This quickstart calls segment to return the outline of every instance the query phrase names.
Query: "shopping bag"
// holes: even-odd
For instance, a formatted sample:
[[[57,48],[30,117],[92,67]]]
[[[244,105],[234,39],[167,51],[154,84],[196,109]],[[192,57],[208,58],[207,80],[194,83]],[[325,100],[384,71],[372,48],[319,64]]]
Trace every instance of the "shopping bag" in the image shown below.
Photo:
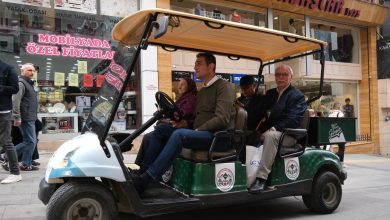
[[[247,184],[247,188],[251,188],[250,187],[254,182],[256,180],[256,176],[257,172],[258,171],[260,166],[263,149],[263,145],[261,145],[258,147],[247,145],[246,148],[246,164]]]

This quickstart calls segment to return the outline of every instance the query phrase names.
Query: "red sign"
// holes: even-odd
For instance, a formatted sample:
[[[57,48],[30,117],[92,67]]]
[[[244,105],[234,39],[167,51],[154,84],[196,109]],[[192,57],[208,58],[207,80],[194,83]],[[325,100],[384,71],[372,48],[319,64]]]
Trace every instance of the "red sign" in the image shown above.
[[[348,8],[344,8],[344,4],[345,4],[344,0],[278,0],[289,4],[308,8],[312,10],[318,10],[322,12],[325,12],[337,14],[343,13],[345,16],[354,17],[359,17],[360,15],[360,10],[357,10]]]
[[[83,74],[83,83],[84,87],[93,87],[93,75],[91,74]]]
[[[102,84],[104,80],[105,76],[103,75],[97,75],[96,84],[96,85],[98,88],[102,87]]]

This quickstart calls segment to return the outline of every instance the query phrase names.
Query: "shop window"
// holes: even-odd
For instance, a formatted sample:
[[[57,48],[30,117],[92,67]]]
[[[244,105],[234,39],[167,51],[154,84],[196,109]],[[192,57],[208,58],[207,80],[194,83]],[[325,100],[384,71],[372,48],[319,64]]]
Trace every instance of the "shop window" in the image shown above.
[[[274,29],[304,36],[305,34],[305,27],[304,16],[302,15],[294,14],[276,10],[273,10],[273,27]]]
[[[351,63],[359,63],[359,44],[358,31],[351,28],[347,28],[335,25],[331,25],[325,24],[318,22],[314,22],[310,24],[310,31],[311,37],[324,41],[328,43],[325,49],[325,60],[328,61],[340,62]],[[319,56],[318,54],[314,56],[314,60],[319,60]]]
[[[389,11],[387,16],[383,25],[380,29],[380,33],[382,37],[390,37],[390,11]],[[390,0],[383,0],[384,4],[388,7],[390,6]]]
[[[236,8],[229,8],[224,5],[219,4],[210,2],[211,3],[203,3],[205,2],[200,3],[197,1],[188,0],[184,1],[178,0],[171,0],[171,9],[174,10],[198,15],[212,18],[217,19],[226,20],[235,22],[264,27],[266,26],[266,9],[260,9],[257,7],[252,11],[238,9]]]
[[[52,6],[48,0],[40,1],[19,1],[1,1],[0,6],[0,53],[1,59],[18,69],[24,63],[33,63],[36,67],[37,73],[35,77],[39,103],[39,116],[44,122],[44,133],[74,132],[79,131],[91,108],[92,103],[101,87],[108,66],[119,44],[111,40],[111,32],[114,25],[124,16],[137,9],[137,0],[114,0],[112,6],[106,1],[89,0],[85,1],[56,1]],[[124,129],[134,128],[140,111],[135,110],[139,100],[136,91],[139,86],[135,84],[136,80],[132,79],[122,105],[128,114],[127,120],[132,123]],[[75,108],[69,107],[66,101],[70,96],[75,103]],[[122,9],[114,12],[109,9]],[[133,72],[132,78],[136,77]]]
[[[323,95],[317,100],[311,103],[309,108],[316,110],[317,116],[326,117],[333,111],[332,107],[335,102],[339,102],[343,107],[343,111],[352,117],[356,117],[358,112],[357,105],[358,98],[357,97],[357,83],[337,82],[324,82],[323,87]],[[318,81],[310,81],[298,80],[293,83],[294,86],[304,93],[305,97],[308,99],[315,97],[318,93],[319,83]],[[347,97],[350,101],[349,104],[355,106],[352,108],[354,112],[350,112],[350,109],[345,107]]]

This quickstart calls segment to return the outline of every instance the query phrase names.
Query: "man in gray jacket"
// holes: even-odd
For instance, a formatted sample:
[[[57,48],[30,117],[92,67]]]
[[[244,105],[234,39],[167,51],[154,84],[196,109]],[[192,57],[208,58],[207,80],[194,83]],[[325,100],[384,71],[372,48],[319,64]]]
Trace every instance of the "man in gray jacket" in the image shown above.
[[[35,128],[35,122],[37,118],[37,113],[38,105],[37,94],[34,89],[34,82],[32,79],[35,73],[35,69],[34,65],[30,63],[27,63],[21,66],[21,75],[19,78],[19,92],[12,97],[13,103],[13,108],[14,126],[19,127],[23,138],[23,141],[16,146],[16,148],[18,155],[23,155],[20,165],[20,169],[26,171],[38,170],[39,168],[32,165],[32,155],[34,151],[37,141],[36,133]]]
[[[0,60],[0,118],[0,148],[4,148],[6,154],[9,161],[10,169],[10,175],[0,183],[5,184],[14,183],[22,180],[19,169],[18,164],[15,148],[12,142],[11,137],[11,131],[12,123],[11,125],[12,112],[12,94],[17,93],[19,89],[18,84],[18,79],[17,74],[13,68],[9,65],[5,63]],[[6,162],[3,159],[2,162]]]

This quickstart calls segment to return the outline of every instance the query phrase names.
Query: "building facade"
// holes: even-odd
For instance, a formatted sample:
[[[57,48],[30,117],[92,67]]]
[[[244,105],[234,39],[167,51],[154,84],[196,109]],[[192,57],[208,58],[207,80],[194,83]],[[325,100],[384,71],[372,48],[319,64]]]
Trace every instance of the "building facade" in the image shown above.
[[[317,111],[319,115],[326,116],[331,112],[333,103],[338,102],[344,105],[347,98],[354,107],[352,116],[356,118],[356,127],[357,141],[347,144],[347,152],[376,153],[385,152],[381,146],[383,132],[378,128],[384,120],[379,105],[380,92],[378,88],[376,48],[377,27],[382,25],[389,9],[382,2],[353,0],[322,0],[317,1],[291,0],[281,0],[259,1],[252,0],[240,1],[212,0],[208,1],[200,0],[164,0],[157,2],[157,7],[168,8],[189,13],[253,25],[275,29],[318,39],[328,42],[325,54],[326,61],[325,74],[324,95],[309,107]],[[193,71],[193,66],[195,54],[184,51],[169,53],[163,50],[158,50],[158,77],[159,89],[174,94],[175,81],[178,75],[190,75]],[[293,85],[302,90],[309,99],[317,93],[320,74],[319,57],[312,56],[287,62],[294,69],[294,76]],[[257,75],[259,64],[248,60],[241,60],[233,64],[226,58],[217,56],[217,74],[233,83],[237,83],[237,77],[246,74]],[[272,65],[269,69],[264,70],[265,80],[264,90],[272,87],[274,68]]]
[[[123,17],[138,10],[157,7],[171,9],[221,19],[275,29],[327,41],[324,95],[310,107],[325,116],[330,113],[333,102],[345,103],[345,99],[349,98],[353,107],[353,115],[356,119],[357,142],[347,144],[347,152],[376,153],[389,153],[390,148],[386,148],[384,143],[390,139],[386,126],[390,126],[385,120],[386,116],[390,116],[390,100],[387,94],[390,89],[390,83],[385,79],[378,80],[376,51],[377,27],[383,24],[389,9],[377,1],[347,0],[238,0],[234,1],[226,0],[90,0],[83,1],[47,0],[36,1],[15,0],[0,0],[0,54],[2,60],[18,68],[22,63],[31,62],[39,68],[36,76],[38,97],[40,103],[39,116],[44,122],[43,140],[66,139],[75,136],[88,114],[90,105],[98,91],[104,76],[104,67],[113,55],[116,44],[111,38],[111,28]],[[114,123],[113,130],[130,131],[149,119],[155,110],[153,99],[156,91],[161,90],[175,97],[177,81],[184,76],[196,77],[193,72],[195,53],[185,51],[169,52],[149,45],[148,51],[142,51],[138,67],[134,73]],[[318,57],[311,56],[287,62],[294,70],[294,85],[303,91],[309,99],[317,92],[320,70]],[[236,84],[237,95],[241,94],[237,85],[241,76],[245,74],[257,75],[259,63],[243,59],[232,63],[228,58],[217,56],[217,72],[219,76]],[[76,97],[77,112],[73,113],[64,111],[62,104],[69,87],[77,87],[81,91],[73,93]],[[265,82],[262,86],[263,91],[273,87],[274,65],[264,70]]]
[[[384,155],[390,155],[390,145],[388,144],[390,140],[390,90],[390,65],[389,61],[390,57],[390,18],[389,13],[383,25],[379,30],[377,46],[378,69],[379,103],[379,117],[380,139],[380,152]],[[386,0],[382,2],[389,7],[390,5],[390,0]]]

